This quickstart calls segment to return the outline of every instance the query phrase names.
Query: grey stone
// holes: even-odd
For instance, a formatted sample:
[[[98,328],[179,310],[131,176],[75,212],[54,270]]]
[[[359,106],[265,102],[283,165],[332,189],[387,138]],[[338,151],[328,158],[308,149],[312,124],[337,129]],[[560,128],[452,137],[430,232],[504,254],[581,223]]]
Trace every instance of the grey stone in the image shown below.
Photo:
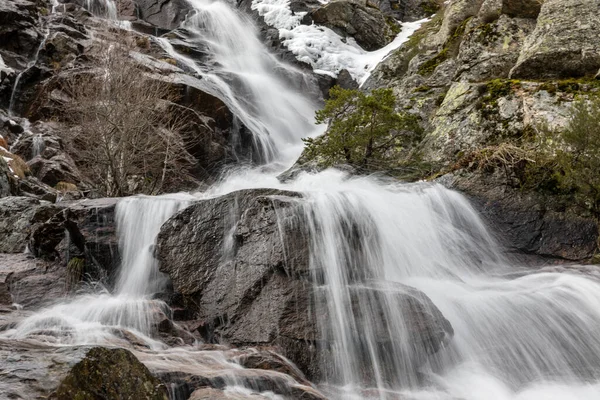
[[[395,36],[389,24],[396,23],[393,20],[388,22],[382,12],[378,9],[367,4],[366,1],[358,1],[338,0],[324,5],[318,9],[310,13],[308,17],[317,24],[329,27],[343,36],[350,36],[354,38],[358,44],[366,50],[371,51],[376,50],[388,44]]]
[[[318,306],[324,301],[314,290],[314,282],[309,263],[310,248],[300,194],[292,192],[262,189],[236,192],[214,199],[197,202],[165,222],[157,239],[156,255],[160,261],[161,271],[168,273],[173,283],[174,289],[186,298],[186,303],[194,312],[193,319],[198,320],[198,329],[205,341],[230,343],[237,346],[246,345],[277,346],[283,355],[291,360],[312,380],[329,374],[323,368],[329,347],[318,325],[315,313],[325,319],[327,311]],[[416,290],[402,287],[394,301],[406,312],[414,333],[415,347],[420,355],[435,353],[452,335],[452,328],[426,296]],[[371,293],[370,298],[379,300],[370,305],[373,312],[383,314],[383,290],[372,285],[367,288]],[[385,338],[385,322],[381,322],[382,349],[389,345]],[[355,311],[359,319],[358,296]]]
[[[185,18],[188,13],[191,9],[189,4],[183,0],[135,0],[139,11],[139,18],[159,28],[171,30],[177,28]]]
[[[0,199],[0,252],[9,253],[19,253],[25,250],[30,233],[31,221],[37,210],[42,204],[39,200],[27,197],[5,197]]]
[[[2,156],[0,158],[0,198],[13,195],[17,192],[16,191],[15,179],[7,163]]]
[[[539,79],[591,75],[595,74],[600,66],[600,42],[597,37],[600,30],[600,0],[546,0],[542,6],[534,32],[528,37],[522,49],[517,63],[511,72],[511,78],[532,78]]]

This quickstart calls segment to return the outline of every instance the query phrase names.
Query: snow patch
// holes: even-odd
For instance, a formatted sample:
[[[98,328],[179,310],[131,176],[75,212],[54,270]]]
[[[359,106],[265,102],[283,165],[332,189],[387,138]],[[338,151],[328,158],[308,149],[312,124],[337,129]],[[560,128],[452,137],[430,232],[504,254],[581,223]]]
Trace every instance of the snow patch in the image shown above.
[[[264,19],[267,24],[279,30],[279,35],[282,42],[296,57],[300,61],[310,64],[315,73],[323,74],[335,77],[343,69],[347,69],[355,80],[362,85],[368,78],[377,65],[393,51],[405,42],[428,19],[407,23],[400,23],[402,31],[392,42],[383,48],[369,53],[363,49],[351,38],[343,38],[327,27],[316,25],[301,25],[301,21],[305,13],[295,13],[290,10],[290,0],[253,0],[252,9],[257,11]]]

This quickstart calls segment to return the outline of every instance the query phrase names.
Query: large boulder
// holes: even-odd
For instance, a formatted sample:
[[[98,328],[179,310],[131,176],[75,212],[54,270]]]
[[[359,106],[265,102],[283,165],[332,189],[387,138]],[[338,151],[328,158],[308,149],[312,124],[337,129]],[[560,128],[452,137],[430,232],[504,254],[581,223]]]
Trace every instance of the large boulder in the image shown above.
[[[303,202],[299,193],[265,189],[235,192],[222,197],[199,202],[178,213],[164,224],[158,237],[156,253],[163,272],[169,273],[175,290],[183,295],[197,322],[198,331],[206,341],[229,343],[237,346],[248,345],[277,346],[283,355],[291,360],[311,379],[322,378],[330,373],[323,369],[331,347],[326,334],[320,330],[319,320],[327,320],[324,293],[315,290],[313,275],[310,269],[310,248],[309,231],[304,219]],[[435,353],[452,335],[452,327],[425,295],[413,289],[401,287],[388,299],[389,290],[383,290],[375,283],[366,285],[367,297],[356,293],[352,295],[353,305],[350,310],[356,318],[366,317],[360,314],[366,304],[375,315],[385,316],[384,304],[396,304],[399,313],[406,313],[410,333],[420,353]],[[380,323],[381,350],[391,348],[384,321]]]
[[[24,69],[30,59],[35,53],[43,37],[38,28],[40,13],[43,7],[41,2],[25,0],[12,0],[0,2],[0,56],[9,67],[19,70]]]
[[[177,28],[185,18],[188,13],[191,9],[190,5],[186,1],[182,0],[135,0],[136,2],[139,14],[138,17],[143,20],[159,28],[170,30]]]
[[[3,282],[12,298],[12,302],[27,310],[29,310],[54,303],[59,300],[67,295],[66,284],[67,278],[66,269],[63,265],[42,260],[36,259],[30,255],[20,254],[4,254],[0,253],[0,282]]]
[[[465,174],[446,175],[441,182],[451,188],[462,191],[469,196],[478,210],[500,236],[509,252],[516,254],[526,254],[553,260],[567,260],[571,262],[585,262],[593,256],[597,248],[598,234],[597,224],[593,218],[580,216],[572,212],[566,212],[558,199],[540,194],[523,192],[517,188],[512,188],[504,183],[505,177],[500,174]]]
[[[326,4],[309,14],[309,17],[314,23],[328,27],[344,37],[349,36],[354,38],[358,44],[366,50],[371,51],[376,50],[383,47],[393,40],[399,28],[394,19],[389,19],[377,8],[364,1],[337,0]]]
[[[85,200],[57,203],[57,212],[47,218],[32,224],[29,245],[30,251],[37,257],[52,260],[59,260],[64,264],[68,264],[74,258],[83,260],[82,275],[96,281],[101,279],[104,283],[111,284],[117,268],[120,264],[120,256],[116,233],[115,208],[119,199],[115,198]]]
[[[600,65],[600,43],[597,36],[600,31],[600,23],[599,4],[597,0],[547,0],[542,5],[535,30],[527,39],[522,49],[517,63],[511,72],[511,78],[533,78],[537,79],[592,75],[596,73]]]
[[[48,203],[27,197],[5,197],[0,199],[0,252],[7,253],[22,253],[26,248],[28,239],[31,232],[31,227],[32,221],[43,219],[46,215],[44,212],[38,213],[39,210],[43,211],[43,205]]]
[[[85,358],[73,367],[50,398],[58,400],[66,399],[123,400],[136,398],[151,400],[169,400],[167,388],[129,351],[124,349],[111,349],[99,347],[90,349]]]

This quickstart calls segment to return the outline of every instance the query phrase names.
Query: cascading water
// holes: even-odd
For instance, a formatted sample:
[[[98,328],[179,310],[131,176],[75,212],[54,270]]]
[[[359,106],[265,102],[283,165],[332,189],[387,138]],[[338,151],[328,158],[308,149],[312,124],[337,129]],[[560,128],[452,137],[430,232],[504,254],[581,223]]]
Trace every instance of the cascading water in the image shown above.
[[[222,99],[246,127],[251,131],[257,152],[254,158],[264,163],[279,160],[291,160],[296,158],[301,150],[301,138],[313,133],[315,129],[313,121],[316,106],[304,92],[311,91],[315,94],[315,89],[306,74],[282,62],[269,52],[258,38],[258,33],[248,17],[242,15],[225,2],[206,0],[188,0],[194,11],[181,26],[187,33],[186,41],[200,49],[206,54],[201,63],[177,52],[164,37],[158,41],[168,54],[200,75],[207,91]]]
[[[303,192],[303,215],[311,235],[311,263],[316,292],[323,295],[322,309],[330,317],[321,321],[321,330],[331,346],[331,373],[322,387],[335,399],[482,400],[594,400],[600,398],[600,283],[582,275],[551,273],[520,268],[508,259],[465,198],[438,185],[420,184],[409,185],[368,177],[350,177],[333,169],[316,174],[301,173],[289,183],[280,183],[274,175],[248,170],[236,172],[196,198],[214,197],[243,188],[271,187]],[[312,102],[290,89],[280,75],[300,75],[271,56],[260,43],[251,24],[225,3],[194,0],[195,13],[184,22],[190,40],[206,50],[208,59],[203,65],[175,51],[166,38],[159,41],[168,53],[203,77],[212,93],[222,98],[254,135],[265,160],[277,160],[284,164],[293,163],[301,137],[311,134]],[[163,284],[150,250],[161,223],[194,198],[190,197],[136,198],[124,200],[116,208],[123,262],[114,294],[86,294],[31,316],[3,336],[14,338],[45,336],[61,343],[113,343],[119,340],[118,330],[131,330],[156,349],[165,345],[150,338],[150,316],[164,307],[164,303],[150,298]],[[426,294],[454,328],[435,355],[420,357],[407,330],[411,320],[397,299],[411,292],[409,286]],[[219,351],[209,355],[210,361],[195,365],[196,352],[172,348],[159,354],[146,355],[145,363],[159,370],[168,361],[180,368],[223,368],[227,363]]]
[[[46,145],[45,140],[41,134],[38,134],[33,137],[32,142],[32,158],[34,158],[39,155],[45,150]]]
[[[114,295],[105,290],[99,294],[94,293],[78,296],[66,303],[62,303],[38,313],[19,324],[15,330],[9,331],[6,335],[13,338],[23,338],[33,335],[55,336],[55,340],[62,343],[79,344],[113,343],[118,341],[123,330],[133,331],[151,346],[163,347],[160,343],[151,339],[151,322],[153,313],[165,311],[166,305],[161,301],[152,299],[152,295],[161,290],[164,279],[158,271],[157,263],[152,254],[152,246],[162,224],[172,215],[189,204],[193,197],[188,195],[179,195],[155,198],[141,197],[128,198],[120,201],[115,210],[122,263]]]

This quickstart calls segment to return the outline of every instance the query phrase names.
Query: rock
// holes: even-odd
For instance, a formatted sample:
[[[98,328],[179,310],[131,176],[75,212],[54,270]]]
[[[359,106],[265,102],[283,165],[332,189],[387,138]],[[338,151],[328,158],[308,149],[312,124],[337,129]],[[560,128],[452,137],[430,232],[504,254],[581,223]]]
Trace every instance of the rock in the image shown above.
[[[502,0],[502,13],[514,18],[537,18],[540,12],[543,1],[535,0]]]
[[[338,75],[336,84],[342,88],[345,89],[358,89],[359,87],[359,83],[355,81],[351,75],[348,70],[344,69],[340,71]]]
[[[394,28],[395,20],[388,21],[380,10],[371,6],[365,1],[338,0],[324,5],[318,9],[310,13],[308,18],[312,19],[314,23],[328,27],[345,37],[350,36],[354,38],[358,44],[366,50],[371,51],[381,48],[388,44],[395,37]]]
[[[40,200],[47,201],[52,203],[56,202],[59,192],[51,187],[45,184],[40,182],[34,177],[29,176],[24,179],[20,179],[18,182],[18,194],[24,196],[34,197]]]
[[[593,218],[587,218],[564,212],[559,204],[552,204],[557,201],[550,196],[545,197],[534,193],[523,193],[517,188],[512,188],[502,183],[504,177],[491,175],[465,174],[464,176],[458,175],[449,177],[445,184],[454,189],[461,190],[471,198],[477,208],[504,241],[504,245],[513,253],[533,254],[546,258],[572,261],[587,261],[593,256],[597,247],[598,233],[597,225]]]
[[[0,198],[16,194],[16,182],[13,174],[4,158],[0,156]]]
[[[28,162],[29,167],[32,175],[36,177],[39,181],[52,187],[54,187],[60,182],[66,182],[78,185],[85,181],[74,162],[68,154],[64,153],[60,153],[48,159],[44,158],[41,156],[37,156]]]
[[[32,220],[37,210],[43,203],[36,199],[25,197],[5,197],[0,199],[0,252],[7,253],[20,253],[25,250],[30,233]]]
[[[550,78],[575,77],[595,74],[600,66],[600,43],[597,39],[597,34],[600,30],[600,16],[598,12],[599,5],[597,0],[584,1],[578,0],[548,0],[543,3],[535,30],[527,39],[522,49],[517,63],[511,72],[511,78],[532,78],[539,79]]]
[[[32,58],[36,51],[42,38],[42,34],[38,31],[40,12],[43,5],[34,1],[22,0],[12,0],[10,1],[3,1],[0,5],[0,55],[8,66],[19,71],[25,68],[28,61]]]
[[[327,356],[329,345],[320,331],[315,313],[326,320],[326,312],[318,307],[325,300],[313,291],[314,284],[309,265],[309,244],[307,227],[304,221],[301,197],[298,193],[267,189],[235,192],[222,197],[195,203],[165,222],[157,239],[156,255],[160,262],[161,271],[168,273],[172,280],[175,291],[182,294],[198,322],[198,330],[206,342],[222,342],[239,346],[256,345],[277,347],[283,355],[293,361],[310,380],[322,378],[328,373],[320,369],[328,363],[321,358]],[[430,311],[436,307],[422,293],[418,296],[404,288],[396,300],[401,310],[409,310],[416,347],[429,354],[434,353],[452,336],[451,327],[439,312]],[[384,292],[372,286],[370,299],[375,299],[371,306],[374,313],[383,313],[381,296]],[[383,325],[380,330],[383,338],[387,337]],[[382,348],[389,344],[382,338]],[[359,306],[353,310],[359,312]]]
[[[168,393],[164,385],[156,378],[150,372],[130,351],[123,349],[112,349],[96,347],[89,350],[84,359],[77,363],[63,380],[57,389],[49,398],[54,399],[88,399],[123,400],[135,398],[154,400],[168,400]]]
[[[19,340],[0,338],[0,371],[12,371],[0,378],[0,392],[5,399],[47,399],[49,395],[57,386],[67,373],[72,365],[83,358],[88,348],[72,346],[65,346],[61,348],[57,348],[39,341],[25,340]]]
[[[19,254],[4,254],[0,253],[0,282],[4,282],[7,286],[7,288],[12,297],[12,303],[18,304],[26,309],[32,309],[51,304],[62,298],[67,294],[66,290],[66,270],[63,265],[33,258],[31,255]]]
[[[191,9],[188,3],[183,0],[135,0],[139,11],[139,18],[159,28],[170,30],[177,28],[185,18],[188,13]]]
[[[117,0],[117,11],[120,19],[125,20],[136,20],[138,17],[138,8],[135,0]]]
[[[542,2],[535,0],[485,0],[481,6],[478,17],[487,23],[494,21],[504,14],[512,18],[526,18],[535,19],[539,14]]]
[[[210,388],[205,388],[203,389],[199,389],[194,391],[189,398],[189,400],[266,400],[269,398],[258,394],[246,394],[227,392],[221,390]]]
[[[442,46],[453,36],[459,26],[465,22],[468,18],[476,16],[478,13],[484,0],[455,0],[450,2],[444,10],[442,23],[437,33],[431,35],[428,39],[433,46]]]
[[[393,16],[396,19],[405,22],[410,22],[433,16],[440,8],[440,3],[436,0],[380,0],[374,2],[384,14]]]
[[[456,61],[458,65],[453,79],[460,81],[479,82],[492,79],[503,78],[508,78],[510,71],[517,61],[519,52],[524,43],[526,38],[535,28],[535,21],[531,19],[515,18],[510,18],[505,15],[501,15],[492,22],[485,24],[478,25],[464,34]]]
[[[310,382],[307,381],[304,375],[296,366],[292,364],[285,358],[273,351],[260,349],[262,351],[254,351],[241,355],[237,361],[246,368],[255,369],[259,369],[279,372],[290,376],[300,383],[310,386]]]

